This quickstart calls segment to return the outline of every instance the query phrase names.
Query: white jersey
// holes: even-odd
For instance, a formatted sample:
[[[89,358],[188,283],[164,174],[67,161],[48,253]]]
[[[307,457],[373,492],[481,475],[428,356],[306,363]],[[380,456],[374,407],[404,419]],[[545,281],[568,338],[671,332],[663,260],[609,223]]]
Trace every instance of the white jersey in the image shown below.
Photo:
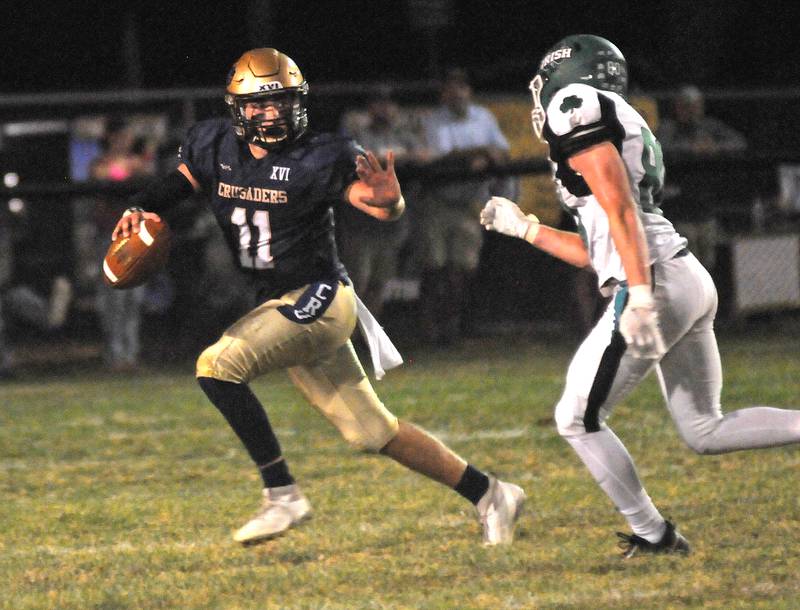
[[[610,234],[607,215],[580,175],[569,167],[567,159],[578,152],[603,141],[611,141],[620,153],[626,168],[631,188],[645,233],[650,257],[649,264],[671,259],[686,246],[687,240],[679,235],[657,206],[664,179],[663,157],[659,143],[640,114],[617,93],[598,90],[585,84],[571,84],[556,92],[546,109],[546,121],[543,132],[549,146],[554,179],[562,203],[574,217],[580,234],[587,246],[592,266],[596,271],[600,287],[626,280],[626,276],[619,256]]]

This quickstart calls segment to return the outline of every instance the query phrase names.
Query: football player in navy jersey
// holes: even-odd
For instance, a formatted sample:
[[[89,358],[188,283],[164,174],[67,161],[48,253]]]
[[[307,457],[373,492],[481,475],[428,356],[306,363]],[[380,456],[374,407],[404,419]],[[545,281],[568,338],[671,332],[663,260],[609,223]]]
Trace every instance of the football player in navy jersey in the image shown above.
[[[534,215],[525,215],[508,199],[491,198],[480,215],[485,228],[521,239],[573,265],[595,269],[602,293],[613,298],[606,312],[579,347],[568,369],[565,389],[555,411],[557,427],[631,526],[633,534],[619,534],[626,558],[640,552],[688,552],[689,545],[673,524],[663,518],[640,482],[632,458],[605,422],[614,406],[621,401],[655,368],[668,408],[683,440],[697,453],[714,454],[800,442],[800,411],[758,406],[723,415],[720,405],[722,373],[713,326],[718,296],[710,275],[686,248],[686,242],[657,208],[664,177],[661,148],[647,124],[627,101],[627,63],[618,48],[606,39],[590,35],[573,35],[560,41],[546,53],[530,86],[534,103],[532,116],[535,133],[547,142],[554,179],[561,203],[577,222],[578,234],[543,226]]]
[[[358,320],[377,352],[388,340],[355,295],[335,249],[332,206],[341,199],[379,220],[391,221],[403,213],[404,203],[390,152],[384,169],[372,153],[363,151],[349,138],[309,131],[306,104],[308,86],[295,62],[276,49],[260,48],[245,52],[229,72],[225,99],[233,119],[210,119],[194,125],[185,137],[177,171],[134,197],[133,205],[117,224],[112,238],[138,231],[139,223],[195,192],[205,193],[240,270],[247,275],[258,294],[256,307],[226,330],[220,339],[199,356],[195,372],[200,386],[239,437],[260,471],[264,484],[262,508],[233,537],[246,545],[276,536],[310,516],[310,504],[291,475],[264,409],[247,384],[255,377],[274,369],[287,369],[294,384],[354,448],[380,453],[453,489],[476,506],[486,544],[509,543],[525,497],[523,489],[475,469],[428,433],[397,418],[383,405],[370,384],[349,340]]]

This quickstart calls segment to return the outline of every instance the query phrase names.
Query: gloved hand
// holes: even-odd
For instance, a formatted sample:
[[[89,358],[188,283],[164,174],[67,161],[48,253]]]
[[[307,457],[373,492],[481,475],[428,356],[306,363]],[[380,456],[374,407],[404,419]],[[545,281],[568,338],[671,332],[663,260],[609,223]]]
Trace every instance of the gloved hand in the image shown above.
[[[648,285],[635,285],[628,289],[629,297],[628,302],[620,317],[619,329],[634,357],[645,359],[659,359],[666,351],[658,322],[658,317],[651,289]]]
[[[540,226],[539,219],[532,214],[526,216],[514,202],[502,197],[492,197],[485,205],[480,214],[480,223],[488,230],[492,230],[510,236],[528,240],[532,244]]]

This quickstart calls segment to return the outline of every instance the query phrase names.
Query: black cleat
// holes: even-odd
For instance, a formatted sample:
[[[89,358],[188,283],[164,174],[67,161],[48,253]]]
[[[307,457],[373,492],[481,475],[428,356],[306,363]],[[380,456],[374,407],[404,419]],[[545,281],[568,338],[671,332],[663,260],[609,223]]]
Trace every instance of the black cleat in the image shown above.
[[[666,521],[666,531],[659,542],[653,543],[635,534],[625,534],[617,531],[617,535],[620,539],[619,548],[623,550],[623,558],[627,559],[632,557],[638,553],[669,554],[677,553],[685,555],[690,553],[690,547],[687,541],[676,529],[674,524],[670,521]]]

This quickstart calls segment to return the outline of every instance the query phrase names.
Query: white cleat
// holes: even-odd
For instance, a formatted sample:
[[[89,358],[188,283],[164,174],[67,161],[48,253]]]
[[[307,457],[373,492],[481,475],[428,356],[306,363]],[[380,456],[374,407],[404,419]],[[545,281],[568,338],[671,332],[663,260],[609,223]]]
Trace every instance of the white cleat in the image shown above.
[[[254,544],[277,536],[311,516],[311,505],[295,483],[288,486],[269,488],[263,489],[263,503],[257,514],[251,520],[233,534],[234,540],[245,545]]]
[[[483,528],[483,535],[484,545],[489,546],[503,544],[509,544],[513,541],[515,524],[521,513],[526,496],[522,488],[516,485],[501,481],[493,475],[489,475],[489,488],[476,506],[479,518]]]

